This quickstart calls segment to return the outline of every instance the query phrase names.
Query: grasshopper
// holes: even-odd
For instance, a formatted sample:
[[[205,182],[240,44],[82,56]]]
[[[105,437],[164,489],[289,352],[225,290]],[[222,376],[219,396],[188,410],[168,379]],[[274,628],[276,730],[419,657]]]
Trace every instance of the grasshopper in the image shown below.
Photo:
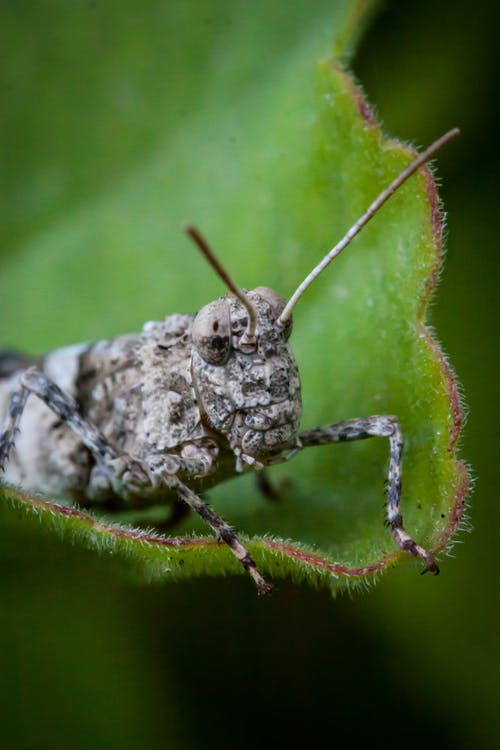
[[[289,343],[292,326],[292,310],[308,286],[345,247],[398,188],[459,131],[454,128],[422,153],[385,189],[344,236],[303,281],[287,303],[272,289],[260,286],[250,292],[239,288],[216,258],[198,230],[188,226],[187,232],[230,291],[204,307],[195,316],[176,314],[144,325],[141,333],[59,349],[37,359],[6,351],[0,354],[0,417],[5,422],[0,438],[0,471],[7,482],[32,490],[71,499],[82,506],[106,510],[139,509],[156,504],[172,503],[172,519],[182,507],[195,511],[227,546],[253,579],[261,595],[273,588],[262,576],[251,555],[229,524],[200,497],[205,490],[239,473],[285,462],[307,447],[377,437],[388,438],[390,450],[387,499],[387,524],[398,547],[424,562],[424,572],[439,573],[435,558],[405,532],[400,506],[403,438],[397,417],[381,415],[353,419],[300,432],[301,392],[298,368]]]

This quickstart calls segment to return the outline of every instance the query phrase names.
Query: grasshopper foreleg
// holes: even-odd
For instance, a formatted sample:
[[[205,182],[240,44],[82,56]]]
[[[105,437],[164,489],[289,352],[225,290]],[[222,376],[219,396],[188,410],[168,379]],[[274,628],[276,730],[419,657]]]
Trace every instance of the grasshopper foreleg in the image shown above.
[[[439,569],[433,556],[413,540],[403,527],[403,520],[400,508],[403,438],[398,420],[393,416],[374,416],[365,418],[356,418],[318,428],[305,431],[299,435],[299,443],[302,448],[320,445],[365,439],[373,437],[385,437],[389,439],[390,449],[387,495],[387,524],[391,530],[391,534],[400,548],[413,556],[420,558],[425,564],[424,572],[439,573]]]
[[[212,529],[220,540],[226,543],[233,554],[239,561],[255,582],[260,594],[266,594],[272,592],[272,586],[266,582],[259,572],[255,563],[248,550],[239,540],[229,525],[225,522],[223,518],[210,507],[196,494],[176,477],[169,477],[168,482],[169,486],[175,490],[179,498],[201,517]]]

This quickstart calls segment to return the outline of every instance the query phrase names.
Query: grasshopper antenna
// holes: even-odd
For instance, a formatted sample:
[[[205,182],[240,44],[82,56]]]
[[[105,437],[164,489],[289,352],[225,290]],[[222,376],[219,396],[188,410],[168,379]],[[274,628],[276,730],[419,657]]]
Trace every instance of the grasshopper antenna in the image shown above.
[[[334,258],[338,256],[382,206],[417,169],[432,158],[440,148],[460,133],[459,128],[453,128],[434,142],[411,162],[405,170],[401,172],[389,186],[385,188],[339,242],[320,262],[301,283],[286,305],[277,321],[277,326],[282,327],[291,316],[292,310],[305,291]]]
[[[254,307],[244,293],[240,290],[216,257],[205,239],[197,229],[191,225],[186,225],[185,231],[193,241],[215,271],[229,289],[238,299],[248,312],[248,321],[246,329],[241,338],[240,343],[248,347],[255,348],[257,343],[256,335],[257,319],[257,315]]]

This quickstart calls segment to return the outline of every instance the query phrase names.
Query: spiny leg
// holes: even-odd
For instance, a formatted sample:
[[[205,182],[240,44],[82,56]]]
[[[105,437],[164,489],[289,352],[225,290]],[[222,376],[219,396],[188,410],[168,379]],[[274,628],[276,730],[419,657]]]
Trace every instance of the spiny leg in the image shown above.
[[[372,437],[388,437],[390,445],[390,456],[388,476],[387,499],[387,523],[391,530],[391,534],[400,548],[410,554],[423,560],[426,565],[422,573],[431,572],[438,575],[439,569],[433,556],[413,540],[403,527],[403,520],[400,508],[403,440],[399,423],[395,416],[373,416],[366,418],[352,419],[315,429],[307,430],[299,435],[299,440],[302,447],[307,447],[333,443],[366,439]]]
[[[0,469],[7,460],[14,443],[14,439],[29,393],[35,394],[74,431],[99,462],[109,477],[116,485],[117,492],[122,493],[131,485],[135,485],[137,489],[150,485],[153,481],[160,482],[160,473],[149,474],[148,469],[136,460],[117,452],[107,441],[96,426],[86,420],[79,414],[77,404],[71,396],[65,393],[51,380],[34,368],[24,372],[19,381],[19,388],[13,392],[10,400],[6,427],[0,438]],[[220,539],[225,542],[255,582],[260,594],[267,594],[273,589],[260,574],[249,552],[222,518],[175,476],[166,474],[162,478],[165,484],[175,491],[180,499],[201,516],[211,527]]]
[[[49,378],[33,367],[23,373],[19,380],[18,387],[11,395],[5,428],[0,437],[0,471],[4,468],[9,456],[29,394],[31,393],[37,396],[70,427],[92,454],[118,490],[129,486],[133,489],[151,485],[151,479],[145,467],[131,457],[121,454],[112,447],[96,426],[79,414],[77,403],[70,395],[64,392]]]
[[[118,453],[107,441],[96,426],[81,417],[75,400],[42,373],[32,368],[23,373],[19,381],[18,389],[13,392],[11,396],[5,428],[0,437],[0,470],[8,459],[29,393],[35,394],[75,432],[86,446],[101,463],[111,479],[118,483],[117,489],[123,492],[130,483],[135,483],[139,488],[160,480],[159,472],[151,475],[142,464],[131,458]],[[261,576],[251,555],[223,519],[175,476],[166,474],[162,478],[165,484],[175,491],[181,501],[200,515],[210,526],[219,538],[228,545],[234,555],[240,562],[256,583],[260,594],[266,594],[272,592],[272,586]]]
[[[167,482],[171,488],[175,490],[178,496],[182,500],[204,520],[212,529],[220,540],[226,543],[234,555],[240,562],[255,582],[260,595],[269,594],[273,588],[260,574],[255,563],[248,550],[239,540],[229,525],[197,495],[177,478],[172,476],[168,478]]]

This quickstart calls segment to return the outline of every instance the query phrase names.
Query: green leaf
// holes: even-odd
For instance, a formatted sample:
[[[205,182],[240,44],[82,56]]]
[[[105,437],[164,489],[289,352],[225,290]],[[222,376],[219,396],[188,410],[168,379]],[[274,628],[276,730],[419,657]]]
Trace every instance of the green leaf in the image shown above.
[[[126,20],[140,5],[131,0],[117,14],[110,5],[44,8],[60,35],[48,40],[30,36],[37,23],[36,9],[19,19],[13,6],[7,11],[9,38],[22,40],[16,49],[10,42],[11,73],[29,89],[12,93],[5,137],[12,145],[6,174],[9,181],[7,233],[0,284],[0,319],[4,321],[3,343],[36,351],[139,329],[143,321],[175,312],[192,312],[223,292],[220,282],[182,236],[181,225],[190,220],[202,229],[239,284],[247,288],[264,284],[289,297],[303,277],[412,157],[411,148],[385,138],[360,90],[341,66],[372,6],[366,3],[317,3],[312,13],[307,2],[296,2],[290,14],[285,3],[257,3],[246,16],[233,3],[219,2],[207,13],[202,3],[140,7],[140,29],[131,34]],[[293,341],[303,381],[304,428],[372,414],[397,414],[405,435],[403,507],[406,528],[418,542],[436,553],[445,548],[459,523],[467,487],[467,472],[454,455],[461,425],[460,403],[453,375],[423,322],[442,258],[441,221],[433,176],[427,167],[402,188],[346,252],[318,280],[296,308]],[[386,441],[310,449],[273,471],[271,478],[283,487],[280,503],[264,502],[249,475],[216,487],[210,501],[247,541],[263,573],[339,588],[365,581],[407,555],[399,552],[383,524],[384,483],[388,452]],[[142,579],[169,579],[242,572],[229,551],[206,535],[206,528],[194,518],[184,523],[176,539],[165,539],[8,489],[2,513],[6,523],[38,516],[43,526],[89,547],[120,554]]]

